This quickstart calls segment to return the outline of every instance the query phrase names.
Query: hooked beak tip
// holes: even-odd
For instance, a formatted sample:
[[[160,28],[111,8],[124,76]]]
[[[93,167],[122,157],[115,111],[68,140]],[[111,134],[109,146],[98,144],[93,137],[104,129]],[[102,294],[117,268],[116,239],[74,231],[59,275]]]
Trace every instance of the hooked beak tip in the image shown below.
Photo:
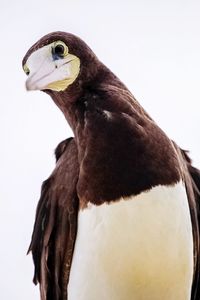
[[[27,91],[38,90],[38,86],[37,88],[36,84],[33,83],[33,81],[32,83],[30,79],[27,79],[25,83],[25,87]]]
[[[30,88],[28,82],[26,80],[25,87],[27,91],[30,91]]]

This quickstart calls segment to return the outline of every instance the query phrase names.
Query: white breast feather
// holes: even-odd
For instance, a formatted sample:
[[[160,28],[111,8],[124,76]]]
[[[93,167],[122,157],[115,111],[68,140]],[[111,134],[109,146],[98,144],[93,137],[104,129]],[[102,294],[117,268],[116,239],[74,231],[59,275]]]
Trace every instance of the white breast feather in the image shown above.
[[[182,182],[172,186],[159,186],[137,196],[119,200],[110,204],[104,204],[97,206],[90,204],[87,209],[79,212],[78,219],[78,231],[68,287],[68,300],[190,300],[193,271],[193,244],[191,220],[185,188]]]

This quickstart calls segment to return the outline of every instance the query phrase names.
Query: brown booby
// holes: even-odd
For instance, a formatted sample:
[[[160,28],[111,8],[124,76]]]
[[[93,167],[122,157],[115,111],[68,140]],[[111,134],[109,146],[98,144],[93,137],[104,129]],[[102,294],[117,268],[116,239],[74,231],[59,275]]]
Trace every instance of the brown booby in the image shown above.
[[[63,113],[74,133],[74,137],[61,142],[56,149],[56,167],[48,179],[44,181],[37,209],[35,224],[30,247],[35,265],[34,283],[40,283],[40,291],[42,300],[194,300],[200,300],[199,206],[200,194],[200,172],[192,166],[187,153],[179,148],[157,125],[136,100],[126,87],[105,65],[101,63],[89,47],[79,38],[71,34],[62,32],[54,32],[43,37],[29,49],[23,60],[23,68],[28,77],[26,84],[27,90],[41,90],[48,93]]]

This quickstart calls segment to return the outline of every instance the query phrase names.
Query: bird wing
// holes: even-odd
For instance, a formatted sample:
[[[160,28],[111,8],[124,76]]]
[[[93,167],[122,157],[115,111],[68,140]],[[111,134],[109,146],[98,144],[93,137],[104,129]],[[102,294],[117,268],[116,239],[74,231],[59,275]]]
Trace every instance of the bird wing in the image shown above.
[[[194,227],[193,234],[195,242],[195,247],[194,251],[196,263],[196,267],[194,275],[193,285],[192,292],[192,298],[190,299],[194,299],[196,300],[200,299],[200,231],[199,233],[200,225],[200,170],[192,166],[192,164],[187,152],[182,150],[182,152],[184,156],[187,163],[187,166],[192,184],[193,190],[194,199],[195,207],[194,205],[195,213],[190,213],[197,216],[195,216],[195,217],[197,221],[197,225],[193,224]],[[193,222],[196,223],[196,222],[193,217]]]
[[[33,280],[35,284],[40,283],[41,300],[52,299],[56,300],[67,299],[67,287],[69,276],[70,268],[77,231],[77,223],[78,207],[79,203],[76,191],[76,186],[78,179],[78,174],[79,168],[77,154],[77,148],[74,139],[70,138],[60,143],[55,152],[57,161],[55,169],[49,178],[43,182],[40,199],[37,207],[35,223],[30,246],[28,252],[32,252],[33,259],[35,267],[35,272]]]
[[[179,155],[178,155],[181,161],[181,165],[183,166],[183,175],[187,193],[190,210],[192,225],[193,229],[194,251],[194,271],[192,291],[191,300],[200,300],[200,234],[199,230],[200,226],[200,170],[192,166],[192,162],[189,156],[187,151],[180,149],[174,142],[174,145]]]

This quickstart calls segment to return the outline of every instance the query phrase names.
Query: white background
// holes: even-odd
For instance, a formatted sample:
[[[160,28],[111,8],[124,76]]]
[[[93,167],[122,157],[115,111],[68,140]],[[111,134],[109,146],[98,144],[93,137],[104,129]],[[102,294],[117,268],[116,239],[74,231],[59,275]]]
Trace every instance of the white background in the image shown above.
[[[157,122],[164,131],[182,147],[190,150],[195,164],[200,167],[200,134],[199,130],[200,96],[200,2],[192,0],[156,0],[128,0],[114,1],[104,0],[98,1],[82,0],[28,0],[14,1],[0,0],[0,86],[1,90],[0,99],[0,160],[0,287],[2,300],[28,300],[39,299],[38,288],[32,284],[33,269],[31,256],[25,256],[30,241],[36,206],[39,197],[41,183],[50,173],[54,165],[53,150],[60,141],[70,136],[71,132],[62,114],[47,95],[41,92],[32,92],[27,93],[24,87],[25,78],[21,66],[21,61],[28,48],[43,35],[52,31],[60,30],[74,33],[86,41],[102,61],[126,84],[143,106]]]

